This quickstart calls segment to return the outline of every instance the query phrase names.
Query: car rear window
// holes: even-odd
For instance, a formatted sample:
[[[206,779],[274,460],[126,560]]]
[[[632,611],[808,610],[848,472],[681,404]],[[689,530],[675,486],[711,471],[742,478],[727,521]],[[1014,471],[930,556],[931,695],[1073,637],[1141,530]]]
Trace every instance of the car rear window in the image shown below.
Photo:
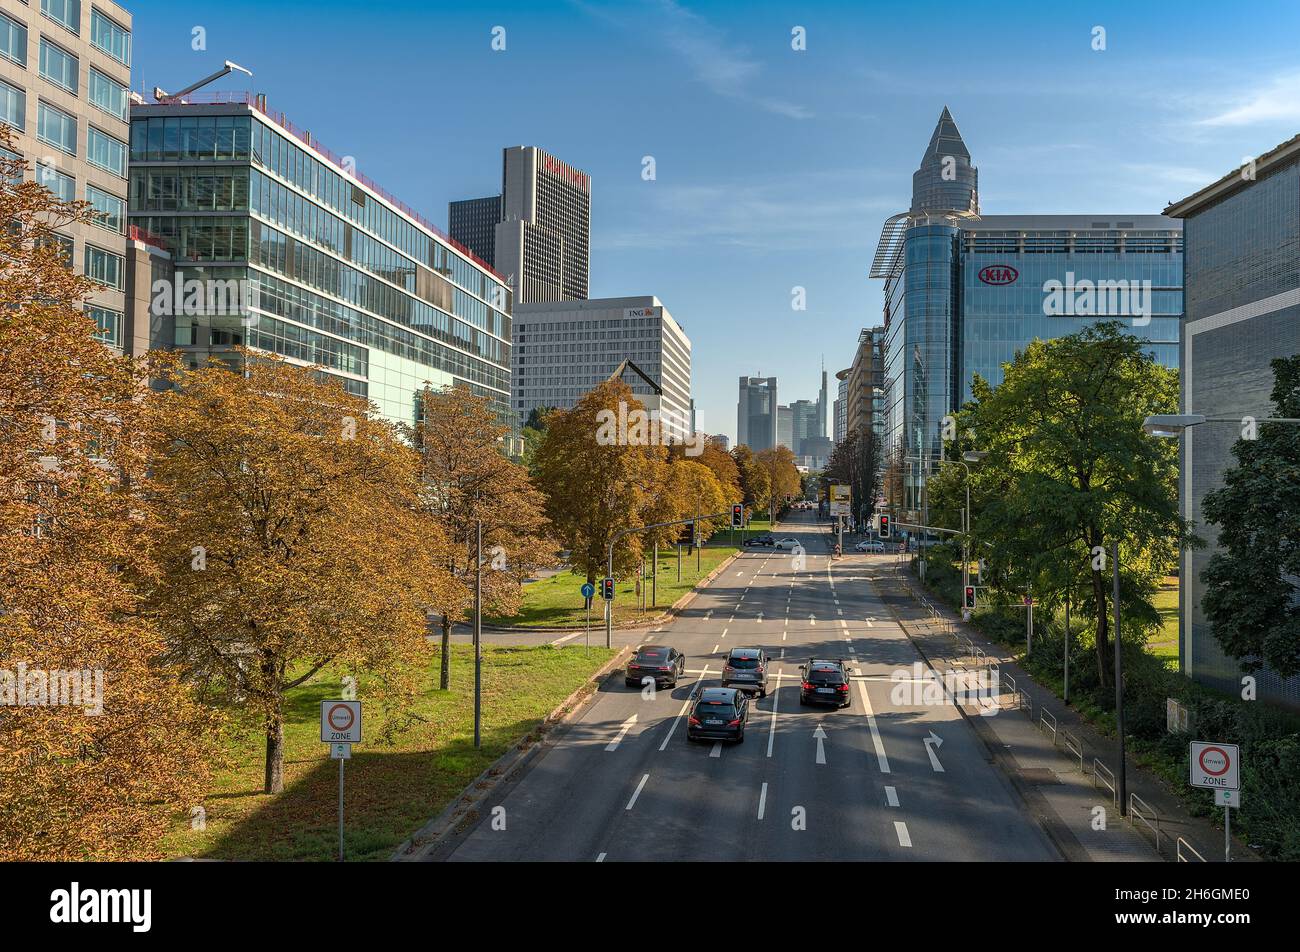
[[[812,666],[809,670],[808,681],[814,682],[836,683],[842,681],[842,672],[837,667],[831,666]]]
[[[734,669],[751,670],[755,669],[759,667],[759,661],[757,657],[733,656],[728,659],[728,665]]]
[[[728,720],[736,718],[735,709],[731,704],[724,702],[710,702],[706,701],[698,704],[695,711],[695,716],[700,719],[707,718],[723,718]]]
[[[664,651],[640,651],[634,660],[639,662],[656,663],[663,663],[667,658],[667,653]]]

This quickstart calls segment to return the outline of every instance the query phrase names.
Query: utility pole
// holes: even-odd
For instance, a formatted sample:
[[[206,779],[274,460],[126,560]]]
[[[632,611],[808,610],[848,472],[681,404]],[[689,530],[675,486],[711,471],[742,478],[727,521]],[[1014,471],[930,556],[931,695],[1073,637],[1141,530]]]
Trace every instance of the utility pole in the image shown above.
[[[1071,633],[1070,602],[1070,593],[1067,587],[1065,602],[1064,663],[1064,682],[1063,699],[1065,703],[1069,704],[1069,664]]]
[[[1123,698],[1122,652],[1120,626],[1120,584],[1118,542],[1112,542],[1111,551],[1113,582],[1114,648],[1114,670],[1116,709],[1116,725],[1118,744],[1118,768],[1117,773],[1120,816],[1127,816],[1125,741]]]
[[[651,608],[657,607],[657,589],[658,545],[656,539],[653,543],[651,595]]]
[[[474,624],[475,682],[474,693],[474,745],[476,749],[481,748],[481,693],[482,641],[481,589],[482,573],[482,519],[476,521],[476,562]]]

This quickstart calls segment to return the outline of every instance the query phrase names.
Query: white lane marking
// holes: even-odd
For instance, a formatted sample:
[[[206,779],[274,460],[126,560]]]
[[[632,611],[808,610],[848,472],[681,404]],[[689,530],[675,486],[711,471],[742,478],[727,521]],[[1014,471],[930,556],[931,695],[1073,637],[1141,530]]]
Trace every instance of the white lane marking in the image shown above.
[[[633,807],[642,790],[646,784],[650,776],[647,772],[641,779],[624,810],[630,811]]]
[[[735,619],[735,615],[733,614],[729,619],[729,620],[728,624],[733,623]]]
[[[813,735],[816,740],[816,747],[815,762],[819,765],[826,765],[826,759],[824,743],[826,736],[825,732],[821,724],[818,724]]]
[[[709,754],[709,758],[720,758],[722,750],[722,741],[718,740],[715,743]]]
[[[762,612],[760,611],[757,616],[756,619],[756,623],[761,624],[762,622]]]
[[[841,607],[836,609],[838,615],[843,615],[843,611]]]
[[[550,646],[559,646],[582,635],[584,632],[576,632],[571,634],[562,636],[550,642]]]
[[[893,821],[898,838],[900,846],[910,848],[912,844],[908,830],[905,822],[901,821]]]
[[[622,724],[618,732],[605,749],[608,753],[616,750],[630,729],[634,726],[637,721],[637,715],[634,713],[627,719]]]
[[[783,630],[782,636],[782,640],[785,641],[787,640],[788,632],[788,630]]]
[[[884,789],[886,794],[887,805],[893,807],[899,807],[899,801],[897,792],[895,787],[886,785]]]
[[[850,654],[856,654],[855,647],[850,643],[850,644],[848,648]]]
[[[597,855],[595,862],[599,863],[603,862],[607,854],[606,852],[602,852]]]
[[[943,767],[938,758],[935,750],[942,744],[942,739],[931,730],[928,737],[923,740],[924,745],[934,772],[945,772]]]
[[[866,713],[879,768],[882,773],[887,774],[891,772],[889,764],[879,732],[864,681],[858,680],[857,683]]]
[[[772,700],[772,705],[769,729],[769,735],[766,753],[767,758],[772,757],[777,718],[777,713],[779,694],[784,673],[779,670],[776,675],[777,685],[776,691],[771,694]],[[782,658],[784,658],[784,649],[782,649]]]
[[[668,733],[665,737],[659,749],[661,752],[666,748],[672,737],[675,731],[677,724],[686,713],[691,703],[691,698],[688,696],[671,725]],[[707,664],[699,673],[699,679],[701,680],[707,676],[709,672]]]
[[[873,627],[873,618],[867,616],[866,621],[868,627]]]
[[[757,815],[757,819],[762,820],[765,814],[765,807],[767,795],[768,783],[764,781],[761,786]]]
[[[810,614],[809,619],[812,626],[816,626],[816,622],[815,615]]]
[[[847,629],[847,623],[844,619],[840,619],[840,622],[842,629]]]
[[[720,637],[725,638],[729,629],[725,628],[724,629]]]
[[[715,644],[715,645],[710,653],[712,654],[716,654],[717,653],[720,646],[720,644]]]

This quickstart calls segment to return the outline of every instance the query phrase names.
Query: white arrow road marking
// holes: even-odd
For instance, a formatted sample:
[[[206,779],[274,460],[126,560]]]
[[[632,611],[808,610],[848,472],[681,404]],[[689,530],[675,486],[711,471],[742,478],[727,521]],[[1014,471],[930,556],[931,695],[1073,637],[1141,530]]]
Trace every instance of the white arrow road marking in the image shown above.
[[[716,741],[708,756],[711,758],[718,758],[721,756],[722,748],[722,741]]]
[[[761,786],[759,803],[757,813],[757,819],[762,820],[765,814],[765,805],[767,796],[768,782],[763,782]]]
[[[603,862],[607,854],[606,852],[602,852],[597,855],[595,862],[599,863]]]
[[[633,807],[642,790],[646,784],[650,776],[647,772],[641,779],[624,810],[630,811]]]
[[[637,716],[634,712],[628,719],[624,721],[619,730],[611,742],[606,746],[605,751],[610,752],[616,750],[622,740],[637,721]]]
[[[677,724],[686,713],[691,703],[691,697],[688,696],[671,725],[669,731],[665,737],[659,749],[661,752],[666,748],[672,737],[675,731]],[[699,679],[702,680],[708,675],[709,669],[707,665],[699,672]]]
[[[938,758],[935,750],[942,744],[942,739],[931,730],[928,737],[923,740],[932,768],[936,772],[945,772],[943,767]]]
[[[824,742],[826,734],[820,723],[816,728],[813,735],[817,742],[816,749],[816,756],[815,760],[817,765],[826,765],[826,760]]]
[[[816,622],[815,615],[810,614],[809,619],[812,626],[816,626]]]
[[[912,844],[908,830],[905,822],[901,821],[893,821],[898,838],[900,846],[910,848]]]
[[[899,807],[899,802],[897,792],[895,787],[886,785],[885,789],[887,804],[892,807]]]
[[[869,727],[880,771],[885,774],[890,774],[889,764],[879,732],[874,714],[864,682],[859,679],[857,682],[861,698],[865,709]]]

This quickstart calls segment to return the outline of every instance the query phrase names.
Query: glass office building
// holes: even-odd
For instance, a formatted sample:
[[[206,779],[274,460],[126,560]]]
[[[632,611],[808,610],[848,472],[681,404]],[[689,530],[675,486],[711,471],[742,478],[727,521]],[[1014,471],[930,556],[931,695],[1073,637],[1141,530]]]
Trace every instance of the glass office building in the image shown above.
[[[166,332],[195,365],[205,356],[221,357],[239,343],[269,351],[303,365],[316,365],[352,393],[369,398],[385,418],[409,424],[415,422],[417,394],[424,386],[465,385],[492,400],[506,419],[510,387],[511,295],[502,278],[411,210],[266,107],[264,96],[216,95],[220,102],[134,105],[130,113],[130,220],[166,245],[183,280],[247,281],[252,293],[246,312],[166,317]]]
[[[1234,420],[1273,416],[1271,360],[1300,354],[1300,139],[1299,135],[1256,160],[1253,181],[1237,170],[1165,210],[1184,221],[1186,240],[1185,270],[1186,308],[1181,327],[1182,367],[1181,412]],[[1224,472],[1236,463],[1230,449],[1242,432],[1239,423],[1207,423],[1186,429],[1181,437],[1180,510],[1208,545],[1203,549],[1182,552],[1180,572],[1180,669],[1193,679],[1235,694],[1240,692],[1242,673],[1237,662],[1223,653],[1200,607],[1205,588],[1202,576],[1217,548],[1217,527],[1205,522],[1202,506],[1205,494],[1222,486]],[[1300,709],[1300,678],[1283,679],[1266,669],[1255,674],[1258,698]]]
[[[1180,222],[1161,215],[980,215],[976,171],[950,113],[945,108],[914,179],[913,208],[886,221],[871,274],[885,281],[883,433],[887,452],[896,459],[940,457],[942,419],[970,399],[976,374],[995,386],[1003,380],[1003,366],[1031,341],[1068,335],[1095,321],[1118,319],[1166,366],[1178,367],[1178,328],[1182,305],[1182,239]],[[923,464],[903,463],[912,474],[900,481],[904,498],[891,501],[903,510],[917,510]]]

